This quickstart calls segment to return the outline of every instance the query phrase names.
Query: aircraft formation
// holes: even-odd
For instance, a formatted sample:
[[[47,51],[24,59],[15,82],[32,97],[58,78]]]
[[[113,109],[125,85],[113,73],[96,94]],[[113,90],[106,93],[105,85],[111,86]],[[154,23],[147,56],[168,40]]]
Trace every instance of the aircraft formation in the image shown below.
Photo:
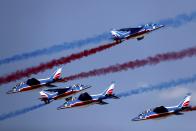
[[[53,75],[47,78],[43,79],[30,78],[27,81],[16,84],[12,89],[7,92],[7,94],[12,94],[30,91],[30,90],[34,90],[40,88],[47,87],[50,89],[45,89],[39,92],[40,96],[39,100],[43,101],[45,104],[49,104],[53,101],[61,99],[65,99],[65,102],[56,109],[60,110],[70,108],[88,106],[96,104],[101,105],[109,104],[103,100],[108,99],[119,99],[119,97],[118,96],[114,94],[115,83],[113,81],[111,84],[104,92],[98,94],[94,94],[92,95],[85,91],[93,86],[89,85],[75,84],[74,85],[63,88],[55,88],[53,87],[58,87],[53,83],[62,82],[68,82],[64,80],[63,80],[61,74],[62,76],[62,68],[58,68],[54,73]],[[164,118],[173,115],[182,115],[184,111],[185,112],[196,110],[195,107],[190,106],[190,104],[191,94],[187,94],[187,95],[184,99],[179,105],[170,107],[161,106],[151,109],[147,110],[140,114],[136,117],[131,120],[133,121],[137,121],[153,119],[160,118]],[[126,40],[131,39],[137,39],[138,41],[144,39],[145,36],[151,32],[159,29],[165,26],[160,24],[150,23],[152,24],[147,24],[132,28],[127,28],[117,29],[119,30],[114,29],[110,31],[112,37],[111,38],[112,40],[118,42],[116,43],[120,43]]]

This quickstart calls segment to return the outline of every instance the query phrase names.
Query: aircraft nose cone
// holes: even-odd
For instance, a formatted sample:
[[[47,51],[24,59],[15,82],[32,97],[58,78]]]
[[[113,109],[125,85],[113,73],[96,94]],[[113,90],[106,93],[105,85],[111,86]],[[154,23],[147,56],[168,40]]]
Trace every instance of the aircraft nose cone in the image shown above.
[[[10,90],[5,93],[10,94],[13,92]]]
[[[164,25],[158,25],[156,28],[158,29],[164,27]]]
[[[56,109],[59,110],[64,109],[64,108],[63,104],[62,106],[60,106]]]
[[[137,117],[136,117],[131,120],[133,121],[139,121],[141,119]]]
[[[10,94],[16,93],[12,90],[10,90],[5,93]]]

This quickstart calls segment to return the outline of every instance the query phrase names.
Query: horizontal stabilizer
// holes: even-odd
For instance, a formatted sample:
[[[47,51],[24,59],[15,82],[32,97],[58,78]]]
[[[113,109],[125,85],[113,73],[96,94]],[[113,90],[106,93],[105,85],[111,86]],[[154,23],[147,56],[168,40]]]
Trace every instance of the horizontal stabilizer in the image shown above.
[[[101,100],[98,104],[102,105],[109,104],[109,103],[102,101]]]
[[[115,99],[121,99],[119,97],[113,94],[108,96],[112,98]]]
[[[176,116],[177,115],[183,115],[185,113],[178,112],[174,112]]]
[[[45,85],[48,87],[58,87],[56,85],[48,84]]]

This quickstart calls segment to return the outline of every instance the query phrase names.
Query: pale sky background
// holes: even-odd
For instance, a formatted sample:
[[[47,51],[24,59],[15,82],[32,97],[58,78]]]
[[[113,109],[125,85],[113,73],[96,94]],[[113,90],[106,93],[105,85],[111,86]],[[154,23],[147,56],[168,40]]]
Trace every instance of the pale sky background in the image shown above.
[[[0,0],[0,41],[1,45],[0,52],[1,59],[15,54],[32,51],[38,49],[47,47],[64,42],[69,42],[87,38],[108,31],[113,28],[133,27],[145,23],[157,21],[175,16],[184,13],[190,13],[196,10],[196,2],[192,0],[181,1],[177,0],[166,0],[162,1],[152,0],[84,0],[80,1],[72,0],[27,0]],[[146,109],[162,105],[168,106],[178,104],[187,92],[192,92],[194,97],[196,94],[195,83],[189,85],[180,87],[175,89],[149,92],[144,94],[123,98],[119,100],[107,100],[110,104],[102,106],[96,105],[85,108],[78,108],[58,111],[56,108],[65,102],[63,100],[55,101],[48,105],[41,108],[17,117],[0,122],[0,130],[5,131],[16,130],[43,130],[52,131],[56,130],[85,131],[127,131],[134,130],[139,131],[146,130],[154,131],[177,130],[181,131],[184,130],[195,131],[196,112],[187,113],[182,116],[175,116],[161,120],[154,120],[139,122],[132,122],[131,119]],[[176,51],[190,47],[195,46],[196,22],[191,22],[177,28],[167,28],[154,32],[147,36],[141,41],[133,40],[125,41],[122,44],[108,50],[71,63],[63,67],[63,76],[67,76],[79,72],[137,59],[163,52],[172,51]],[[86,79],[77,80],[57,85],[62,88],[76,83],[87,84],[94,86],[88,92],[94,94],[102,92],[112,81],[116,81],[116,93],[139,87],[140,85],[156,84],[173,79],[188,77],[195,74],[196,58],[187,58],[185,59],[172,62],[167,62],[154,66],[147,66],[134,70],[130,70],[98,77],[94,77]],[[30,92],[11,95],[4,94],[17,83],[11,82],[0,86],[0,101],[1,105],[0,114],[6,113],[34,105],[40,103],[38,99],[39,95],[38,90]],[[79,49],[70,50],[55,54],[8,64],[0,66],[0,75],[8,74],[15,70],[33,66],[46,61],[96,46],[90,45]],[[38,78],[44,78],[49,76],[56,68],[31,76]],[[191,104],[196,105],[195,96]],[[16,82],[27,80],[25,78]]]

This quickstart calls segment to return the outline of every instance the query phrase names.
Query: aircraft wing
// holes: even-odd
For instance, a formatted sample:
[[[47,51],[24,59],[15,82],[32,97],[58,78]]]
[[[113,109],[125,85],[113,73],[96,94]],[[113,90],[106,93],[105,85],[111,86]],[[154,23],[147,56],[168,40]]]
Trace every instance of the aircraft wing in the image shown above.
[[[79,98],[77,99],[81,101],[92,100],[92,97],[86,92],[85,92],[79,95],[81,96],[77,97]]]
[[[153,112],[158,113],[156,114],[163,113],[167,113],[168,111],[168,109],[163,106],[158,106],[160,107],[155,107],[153,110]]]
[[[39,80],[35,78],[30,78],[32,79],[28,79],[26,82],[26,84],[30,86],[35,85],[41,84],[40,83],[40,81]]]
[[[175,115],[181,115],[185,114],[180,112],[176,111],[178,112],[174,112]]]
[[[68,80],[60,78],[61,79],[55,80],[58,82],[67,82]]]
[[[70,89],[68,88],[58,88],[54,89],[48,89],[44,91],[53,92],[58,92],[58,94],[61,94],[68,91]]]
[[[58,87],[56,85],[50,84],[46,84],[47,87]]]
[[[131,31],[129,32],[134,33],[139,31],[143,28],[141,27],[138,27],[134,28],[123,28],[118,31],[127,31],[125,32]]]

